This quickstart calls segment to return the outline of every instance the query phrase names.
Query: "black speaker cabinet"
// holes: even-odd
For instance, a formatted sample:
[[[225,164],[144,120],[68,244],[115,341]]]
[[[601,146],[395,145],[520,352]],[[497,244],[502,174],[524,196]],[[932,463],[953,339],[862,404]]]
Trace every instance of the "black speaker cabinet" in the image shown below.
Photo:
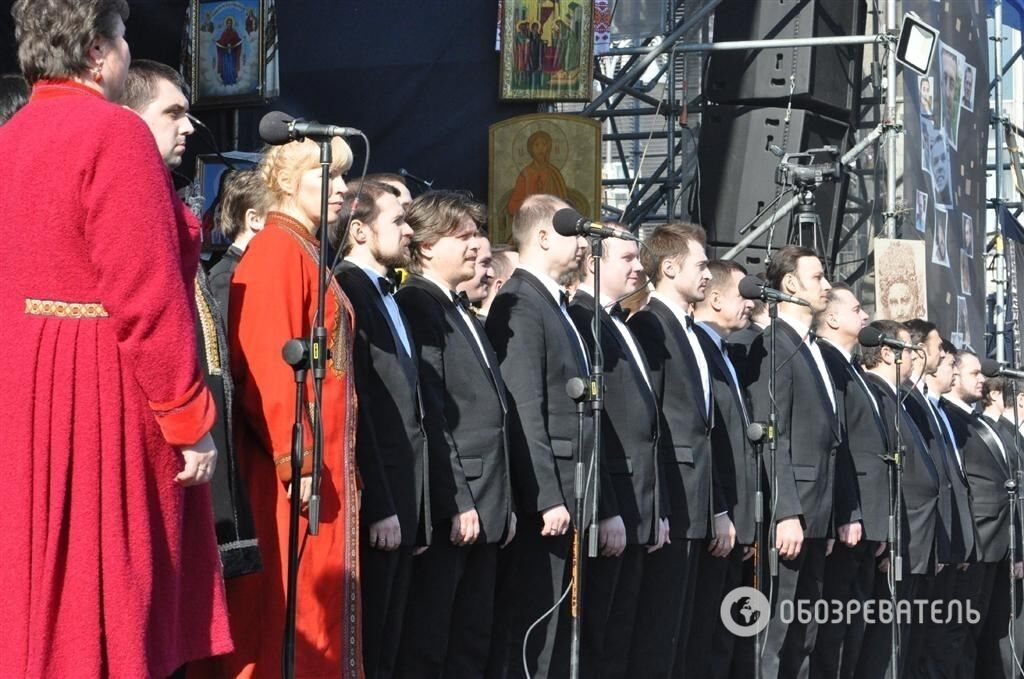
[[[718,103],[753,103],[784,106],[790,94],[790,76],[795,77],[794,106],[845,120],[856,110],[860,91],[862,45],[787,47],[711,53],[706,91],[709,100]],[[725,0],[714,12],[714,42],[726,41],[861,35],[865,32],[865,0]]]
[[[785,122],[785,109],[744,106],[710,106],[703,116],[698,157],[700,172],[699,206],[694,215],[707,231],[709,244],[718,255],[743,238],[739,230],[766,207],[781,190],[774,179],[780,159],[768,150],[773,143],[790,154],[831,145],[838,147],[840,156],[849,146],[849,127],[843,122],[802,110],[793,110],[787,134]],[[816,207],[823,236],[827,238],[842,217],[843,184],[826,182],[816,190]],[[789,228],[789,216],[777,221],[773,246],[785,244]],[[767,242],[763,236],[755,245],[763,249]],[[778,208],[789,200],[788,196],[777,203]]]

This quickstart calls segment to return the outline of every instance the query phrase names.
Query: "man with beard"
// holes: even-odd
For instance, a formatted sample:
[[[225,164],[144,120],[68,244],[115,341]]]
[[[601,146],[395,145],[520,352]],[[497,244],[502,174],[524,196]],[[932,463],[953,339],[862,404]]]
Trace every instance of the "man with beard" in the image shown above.
[[[584,245],[583,238],[562,236],[555,231],[551,220],[557,210],[569,207],[562,199],[540,193],[527,198],[512,221],[512,233],[520,253],[520,265],[498,294],[487,317],[486,330],[495,350],[514,407],[509,432],[509,459],[519,522],[517,538],[503,555],[492,647],[488,677],[523,677],[525,656],[526,669],[534,678],[568,676],[569,624],[568,605],[560,605],[533,630],[524,653],[526,631],[558,602],[569,584],[571,569],[568,562],[574,525],[579,529],[581,517],[573,517],[576,462],[589,456],[592,446],[591,425],[585,423],[583,443],[578,443],[576,404],[565,392],[568,379],[589,377],[589,363],[581,336],[571,323],[564,294],[556,281],[579,267]]]
[[[360,201],[355,203],[360,186],[350,186],[344,198],[332,244],[346,256],[337,269],[337,279],[354,308],[356,330],[353,357],[356,394],[360,403],[356,440],[356,458],[362,482],[360,542],[364,661],[367,679],[394,677],[414,552],[426,547],[431,537],[426,434],[424,429],[417,352],[408,324],[394,297],[394,284],[387,276],[389,268],[408,264],[408,247],[413,234],[394,188],[375,182],[363,182]],[[346,242],[340,243],[341,231],[352,217]]]
[[[647,613],[639,611],[639,587],[646,555],[663,547],[668,531],[667,513],[658,471],[659,413],[645,359],[625,321],[626,313],[618,302],[639,287],[642,271],[637,243],[609,238],[603,245],[601,261],[599,334],[604,360],[605,399],[602,420],[602,477],[599,524],[599,558],[587,560],[584,568],[581,676],[626,677],[630,638],[636,618]],[[594,285],[593,264],[587,260],[582,282],[570,305],[570,316],[592,352],[594,347]]]
[[[844,283],[835,283],[829,292],[827,308],[814,319],[818,343],[833,383],[840,396],[844,435],[837,455],[834,518],[837,540],[826,561],[823,593],[825,600],[862,603],[874,597],[875,559],[885,548],[888,531],[888,468],[883,453],[887,450],[885,430],[879,405],[864,379],[861,364],[852,354],[858,346],[858,336],[868,319],[852,289]],[[865,629],[862,620],[851,620],[849,624],[831,621],[819,627],[812,662],[812,675],[823,677],[850,676],[860,654]]]
[[[470,314],[466,297],[455,288],[475,274],[480,246],[487,241],[478,228],[486,218],[485,208],[457,191],[430,191],[413,200],[406,217],[413,230],[409,279],[396,296],[418,348],[430,457],[430,498],[433,536],[430,549],[415,559],[398,663],[398,675],[413,677],[481,677],[485,671],[490,646],[498,547],[513,537],[516,523],[511,508],[506,439],[507,396],[496,357],[481,324]]]
[[[712,470],[710,437],[712,418],[712,389],[709,365],[693,327],[690,306],[704,299],[706,287],[710,278],[705,251],[705,233],[700,226],[684,223],[672,223],[656,227],[647,239],[641,257],[645,270],[655,289],[647,306],[630,318],[629,326],[637,338],[650,366],[651,385],[663,411],[661,450],[670,517],[670,543],[647,557],[640,586],[640,605],[645,615],[639,616],[633,629],[628,676],[659,677],[679,676],[684,672],[687,633],[696,592],[698,562],[712,530]],[[718,514],[728,510],[720,500],[713,509]]]
[[[766,543],[773,551],[765,555],[773,569],[777,564],[777,576],[772,576],[773,615],[766,631],[762,655],[764,678],[807,676],[816,633],[815,621],[786,623],[778,613],[780,604],[785,601],[811,606],[821,599],[827,539],[832,536],[833,482],[836,452],[842,439],[837,396],[822,355],[810,327],[814,314],[826,310],[830,288],[821,261],[812,249],[789,244],[773,255],[765,275],[769,286],[804,301],[804,305],[782,301],[778,305],[778,319],[753,342],[748,353],[746,369],[751,385],[754,421],[769,422],[770,402],[770,333],[775,332],[776,358],[774,397],[777,408],[775,478],[768,477],[771,502],[765,507],[766,525],[774,529],[774,541]]]

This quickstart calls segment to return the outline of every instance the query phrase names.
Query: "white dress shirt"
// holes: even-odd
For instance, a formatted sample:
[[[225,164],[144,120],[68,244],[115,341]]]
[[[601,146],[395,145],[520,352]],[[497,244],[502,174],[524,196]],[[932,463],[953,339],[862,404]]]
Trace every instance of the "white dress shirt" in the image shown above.
[[[733,389],[737,394],[745,422],[749,423],[750,419],[744,397],[740,387],[740,383],[734,366],[729,356],[723,339],[714,327],[702,321],[697,323],[709,336],[718,348],[723,358],[731,377]]]
[[[852,372],[860,385],[868,397],[876,414],[882,417],[874,395],[868,387],[856,366],[852,354],[842,347],[824,338],[820,338],[839,351],[847,363],[851,366]]]
[[[940,406],[940,399],[928,393],[927,397],[933,408],[940,422],[945,427],[951,447],[956,451],[954,456],[961,471],[964,470],[961,450],[958,448],[952,426],[947,416]],[[970,407],[947,395],[946,400],[962,408],[968,412],[971,412]]]
[[[486,364],[490,366],[487,355],[474,323],[473,323],[468,311],[460,304],[456,303],[455,305],[458,313],[463,322],[469,329],[476,342]],[[423,278],[432,283],[440,289],[444,295],[451,298],[454,291],[446,286],[446,285],[425,272],[421,274]]]
[[[651,293],[651,298],[658,299],[670,309],[684,330],[685,336],[693,351],[699,370],[701,383],[705,401],[706,412],[710,413],[711,404],[710,379],[709,367],[698,339],[689,324],[690,315],[678,304],[655,291]]]
[[[837,404],[830,377],[822,355],[820,349],[815,342],[810,341],[809,333],[810,329],[805,323],[780,313],[778,319],[789,325],[798,335],[803,343],[808,347],[823,383],[832,407],[833,413],[837,413]]]
[[[411,356],[411,342],[397,303],[392,294],[384,294],[378,280],[384,276],[372,268],[353,258],[347,257],[345,259],[359,267],[369,279],[382,298],[383,303],[402,344],[407,356]]]

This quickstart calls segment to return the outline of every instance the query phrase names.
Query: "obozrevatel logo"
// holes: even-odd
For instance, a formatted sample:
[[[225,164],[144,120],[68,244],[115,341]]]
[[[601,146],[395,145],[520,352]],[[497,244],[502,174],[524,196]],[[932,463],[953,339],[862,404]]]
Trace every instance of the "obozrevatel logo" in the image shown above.
[[[725,596],[720,607],[720,615],[723,623],[727,630],[738,637],[754,637],[768,626],[770,615],[770,608],[769,601],[759,590],[749,587],[741,587],[732,590]]]

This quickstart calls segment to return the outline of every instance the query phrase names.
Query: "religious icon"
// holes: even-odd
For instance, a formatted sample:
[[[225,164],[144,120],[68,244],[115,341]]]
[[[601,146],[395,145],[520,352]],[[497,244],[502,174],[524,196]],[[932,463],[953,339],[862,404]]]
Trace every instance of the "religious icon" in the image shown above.
[[[925,242],[920,240],[904,240],[875,238],[874,243],[876,318],[893,320],[902,322],[914,318],[926,318],[927,311],[925,277]]]
[[[489,230],[493,242],[507,242],[511,233],[511,220],[527,196],[535,194],[549,194],[561,198],[583,215],[596,219],[600,217],[600,187],[601,171],[600,123],[582,116],[559,114],[534,114],[514,118],[492,125],[489,131],[490,147]]]
[[[271,64],[266,57],[264,34],[265,22],[268,12],[269,0],[193,0],[191,10],[193,19],[190,67],[191,95],[193,107],[262,103],[276,92],[268,92],[267,82],[270,77]],[[271,67],[276,71],[276,62]]]
[[[593,0],[505,0],[502,6],[501,29],[501,75],[500,98],[508,100],[584,101],[590,100],[593,74]]]

